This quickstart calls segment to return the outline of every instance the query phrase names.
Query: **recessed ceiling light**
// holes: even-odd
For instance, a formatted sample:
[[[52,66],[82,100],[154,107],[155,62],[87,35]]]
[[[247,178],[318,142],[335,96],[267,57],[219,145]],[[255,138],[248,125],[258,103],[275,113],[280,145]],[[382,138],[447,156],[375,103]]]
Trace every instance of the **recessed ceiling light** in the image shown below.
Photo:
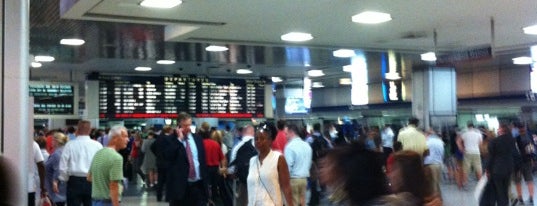
[[[392,20],[391,15],[387,13],[378,12],[370,11],[366,11],[359,14],[352,16],[352,21],[357,23],[370,24],[376,24],[386,22]]]
[[[312,35],[308,33],[296,32],[292,32],[285,34],[281,36],[281,40],[285,41],[300,42],[307,41],[313,39],[313,37]]]
[[[352,72],[352,70],[356,67],[353,65],[347,65],[343,66],[343,71],[346,72]]]
[[[314,88],[320,88],[324,87],[323,83],[321,82],[313,82],[311,87]]]
[[[352,83],[352,82],[351,78],[340,78],[339,80],[339,84],[342,85],[351,85]]]
[[[51,62],[55,60],[55,58],[51,56],[35,56],[34,59],[36,62]]]
[[[85,41],[81,39],[77,39],[73,38],[74,39],[62,39],[60,40],[60,44],[64,45],[77,46],[83,45],[85,42]]]
[[[523,30],[524,33],[526,34],[533,35],[537,35],[537,25],[533,25],[533,26],[524,27]]]
[[[153,69],[150,67],[136,67],[135,70],[138,71],[150,71]]]
[[[346,49],[341,49],[333,51],[333,55],[334,57],[347,58],[355,56],[355,54],[354,50]]]
[[[167,9],[175,7],[181,4],[183,2],[180,0],[145,0],[141,2],[140,5],[144,7],[155,8],[160,8]]]
[[[159,60],[155,63],[165,65],[170,65],[175,63],[175,61],[171,60]]]
[[[281,82],[284,80],[280,77],[271,77],[272,82],[276,83]]]
[[[227,47],[223,46],[209,45],[211,46],[206,47],[205,50],[207,51],[214,52],[218,52],[227,51],[228,49]]]
[[[521,57],[513,58],[512,61],[513,59],[513,64],[522,65],[529,64],[533,63],[533,59],[530,57],[523,56]]]
[[[435,61],[437,60],[436,56],[434,52],[429,52],[421,54],[421,60],[426,61]]]
[[[253,71],[249,69],[237,69],[236,73],[239,74],[251,74]]]
[[[31,67],[34,68],[38,68],[42,67],[42,64],[38,62],[31,62]]]
[[[323,71],[321,70],[310,70],[306,73],[308,73],[308,76],[314,77],[318,77],[323,76],[325,75]]]

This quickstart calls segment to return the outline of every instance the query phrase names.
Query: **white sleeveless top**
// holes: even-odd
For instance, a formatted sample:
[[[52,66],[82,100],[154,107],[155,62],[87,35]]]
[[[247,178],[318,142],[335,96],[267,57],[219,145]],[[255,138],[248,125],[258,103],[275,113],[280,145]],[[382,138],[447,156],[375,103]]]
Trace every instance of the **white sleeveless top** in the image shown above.
[[[281,153],[271,150],[262,162],[261,165],[257,155],[250,159],[249,173],[247,179],[248,201],[248,206],[281,206],[283,205],[281,188],[279,183],[278,164],[278,160],[281,155]]]

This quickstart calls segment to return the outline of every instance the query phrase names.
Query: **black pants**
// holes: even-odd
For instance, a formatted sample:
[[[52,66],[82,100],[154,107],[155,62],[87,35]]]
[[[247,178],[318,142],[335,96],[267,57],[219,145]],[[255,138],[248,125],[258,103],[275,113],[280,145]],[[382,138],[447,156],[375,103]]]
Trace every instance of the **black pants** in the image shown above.
[[[485,190],[481,198],[479,205],[482,206],[492,206],[497,204],[497,206],[509,206],[509,201],[508,192],[510,181],[510,176],[497,176],[491,175],[491,177],[485,188]]]
[[[167,168],[157,168],[158,174],[158,182],[156,186],[156,193],[157,201],[161,201],[162,199],[164,188],[164,187],[166,183],[168,170]],[[169,199],[167,196],[166,198],[167,202]]]
[[[218,190],[217,179],[219,175],[218,173],[219,167],[217,166],[208,166],[207,168],[208,173],[207,178],[207,183],[209,187],[209,199],[214,201],[214,197],[218,195],[219,194]]]
[[[30,192],[32,193],[28,193],[28,206],[35,206],[36,199],[35,198],[35,194],[37,193],[33,192]]]
[[[90,206],[92,205],[91,196],[91,183],[86,180],[86,177],[82,177],[70,176],[68,181],[67,184],[67,205],[72,206],[78,206],[82,205],[86,206]]]
[[[203,190],[207,189],[204,186],[202,181],[196,181],[198,182],[191,183],[189,182],[184,195],[183,198],[179,199],[175,199],[175,197],[170,197],[169,202],[169,206],[206,206],[207,202],[207,197],[203,194],[207,193]]]

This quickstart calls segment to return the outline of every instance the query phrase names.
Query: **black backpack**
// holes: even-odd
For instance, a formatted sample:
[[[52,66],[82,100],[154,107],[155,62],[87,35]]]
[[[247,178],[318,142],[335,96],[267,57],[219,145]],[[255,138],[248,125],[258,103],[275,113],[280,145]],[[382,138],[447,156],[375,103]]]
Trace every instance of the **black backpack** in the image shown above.
[[[229,165],[235,165],[235,173],[237,177],[241,183],[246,183],[249,169],[250,159],[254,156],[258,154],[257,150],[255,148],[252,144],[252,140],[245,142],[238,150],[236,155],[236,159]]]

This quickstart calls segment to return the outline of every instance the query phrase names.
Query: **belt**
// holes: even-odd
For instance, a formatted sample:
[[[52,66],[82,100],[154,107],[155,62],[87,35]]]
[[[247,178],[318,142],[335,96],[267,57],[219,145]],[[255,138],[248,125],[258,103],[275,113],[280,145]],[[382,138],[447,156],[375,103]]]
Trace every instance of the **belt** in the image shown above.
[[[92,199],[93,201],[107,203],[111,203],[112,202],[111,199]]]

